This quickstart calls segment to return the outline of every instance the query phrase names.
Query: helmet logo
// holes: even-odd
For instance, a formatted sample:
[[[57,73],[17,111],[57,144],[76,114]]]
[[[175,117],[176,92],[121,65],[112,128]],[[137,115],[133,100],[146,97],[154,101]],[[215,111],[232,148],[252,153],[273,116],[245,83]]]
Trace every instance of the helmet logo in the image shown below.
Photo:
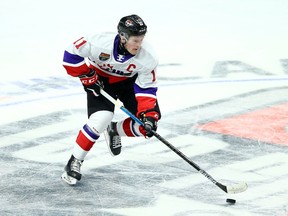
[[[125,26],[129,27],[132,26],[133,26],[133,22],[132,21],[128,19],[127,21],[126,19]]]

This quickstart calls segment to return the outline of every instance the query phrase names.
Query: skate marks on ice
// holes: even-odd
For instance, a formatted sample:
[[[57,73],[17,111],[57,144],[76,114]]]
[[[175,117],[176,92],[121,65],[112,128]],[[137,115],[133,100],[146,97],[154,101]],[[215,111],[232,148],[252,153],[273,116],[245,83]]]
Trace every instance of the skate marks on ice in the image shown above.
[[[285,102],[288,89],[284,88],[276,88],[252,92],[234,97],[216,101],[195,107],[187,107],[165,115],[159,126],[159,133],[204,169],[216,179],[226,184],[241,181],[248,181],[249,188],[245,193],[232,196],[237,200],[236,206],[228,206],[225,202],[227,196],[204,177],[198,173],[164,145],[154,138],[148,140],[140,139],[125,139],[122,154],[116,157],[111,157],[102,136],[89,154],[83,165],[83,178],[76,187],[71,187],[63,183],[60,179],[65,164],[72,151],[72,145],[79,128],[79,119],[85,119],[85,109],[76,109],[64,110],[35,116],[19,121],[2,125],[0,135],[1,158],[0,162],[1,168],[1,205],[0,210],[2,214],[28,215],[151,215],[287,215],[287,197],[288,191],[287,184],[287,147],[280,145],[275,145],[257,140],[238,137],[230,134],[215,133],[197,126],[252,110]]]
[[[253,206],[249,212],[259,212],[263,215],[287,215],[288,186],[284,184],[288,179],[288,157],[287,138],[288,132],[284,133],[286,126],[284,122],[288,122],[287,103],[288,87],[278,87],[276,88],[267,88],[249,92],[232,97],[203,104],[199,106],[185,108],[167,116],[165,120],[172,122],[172,118],[178,120],[173,122],[174,129],[183,134],[187,134],[187,127],[190,134],[208,137],[224,141],[230,144],[228,148],[213,152],[213,154],[193,157],[193,160],[201,165],[203,161],[207,160],[214,165],[209,164],[209,172],[214,176],[224,176],[228,179],[236,181],[240,179],[248,182],[249,187],[246,193],[238,196],[242,201],[247,200],[246,206]],[[262,127],[267,130],[262,133],[255,133],[249,138],[247,134],[238,132],[236,127],[229,121],[225,124],[225,119],[244,114],[252,113],[259,118],[264,118],[257,121],[252,122],[245,119],[238,119],[238,125],[243,126],[243,131],[248,128],[253,128]],[[183,186],[193,185],[200,176],[191,178],[188,176],[181,179],[186,184],[178,184],[178,179],[167,184],[170,189],[183,188]],[[211,125],[223,119],[221,131],[214,131]],[[272,109],[270,113],[262,112],[260,116],[258,110],[264,110],[268,108]],[[273,114],[274,119],[271,119],[271,114]],[[202,145],[201,140],[197,145]],[[252,114],[247,116],[251,118]]]

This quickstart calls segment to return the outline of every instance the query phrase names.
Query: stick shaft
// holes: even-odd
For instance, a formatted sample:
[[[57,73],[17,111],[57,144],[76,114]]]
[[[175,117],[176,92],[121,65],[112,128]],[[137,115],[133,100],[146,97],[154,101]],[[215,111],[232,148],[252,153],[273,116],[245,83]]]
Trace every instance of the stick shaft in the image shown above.
[[[200,173],[210,180],[210,181],[216,185],[224,191],[227,192],[226,186],[225,186],[218,182],[209,174],[204,170],[199,167],[199,165],[198,165],[190,159],[184,154],[170,143],[160,135],[157,132],[153,131],[152,131],[154,136],[163,143],[167,146],[174,152],[183,159]]]

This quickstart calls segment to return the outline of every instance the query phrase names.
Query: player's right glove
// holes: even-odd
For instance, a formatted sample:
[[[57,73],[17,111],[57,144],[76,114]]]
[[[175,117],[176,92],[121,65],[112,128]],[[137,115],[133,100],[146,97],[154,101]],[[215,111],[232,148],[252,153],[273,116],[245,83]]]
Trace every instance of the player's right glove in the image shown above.
[[[98,79],[98,76],[95,71],[96,70],[90,69],[90,72],[87,74],[86,74],[79,76],[80,80],[83,85],[84,89],[87,93],[91,93],[96,97],[100,95],[100,90],[104,88],[103,82]]]
[[[139,114],[140,119],[143,123],[144,124],[143,127],[146,133],[147,138],[148,137],[152,137],[154,133],[151,131],[156,131],[158,126],[157,127],[158,117],[158,113],[153,110],[152,111],[154,112],[149,111],[143,112]]]

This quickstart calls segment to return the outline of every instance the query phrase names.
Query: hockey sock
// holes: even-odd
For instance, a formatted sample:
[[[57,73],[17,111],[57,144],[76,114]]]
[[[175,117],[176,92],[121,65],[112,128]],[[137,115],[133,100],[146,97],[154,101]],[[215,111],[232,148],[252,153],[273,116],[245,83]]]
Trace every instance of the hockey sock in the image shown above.
[[[95,142],[99,137],[100,136],[93,131],[91,129],[86,123],[81,130],[80,130],[76,140],[76,142],[83,150],[88,151],[91,149]]]
[[[145,135],[142,133],[145,131],[141,131],[141,128],[139,124],[131,120],[133,119],[130,118],[128,118],[122,121],[117,122],[117,129],[119,136],[137,137]]]

